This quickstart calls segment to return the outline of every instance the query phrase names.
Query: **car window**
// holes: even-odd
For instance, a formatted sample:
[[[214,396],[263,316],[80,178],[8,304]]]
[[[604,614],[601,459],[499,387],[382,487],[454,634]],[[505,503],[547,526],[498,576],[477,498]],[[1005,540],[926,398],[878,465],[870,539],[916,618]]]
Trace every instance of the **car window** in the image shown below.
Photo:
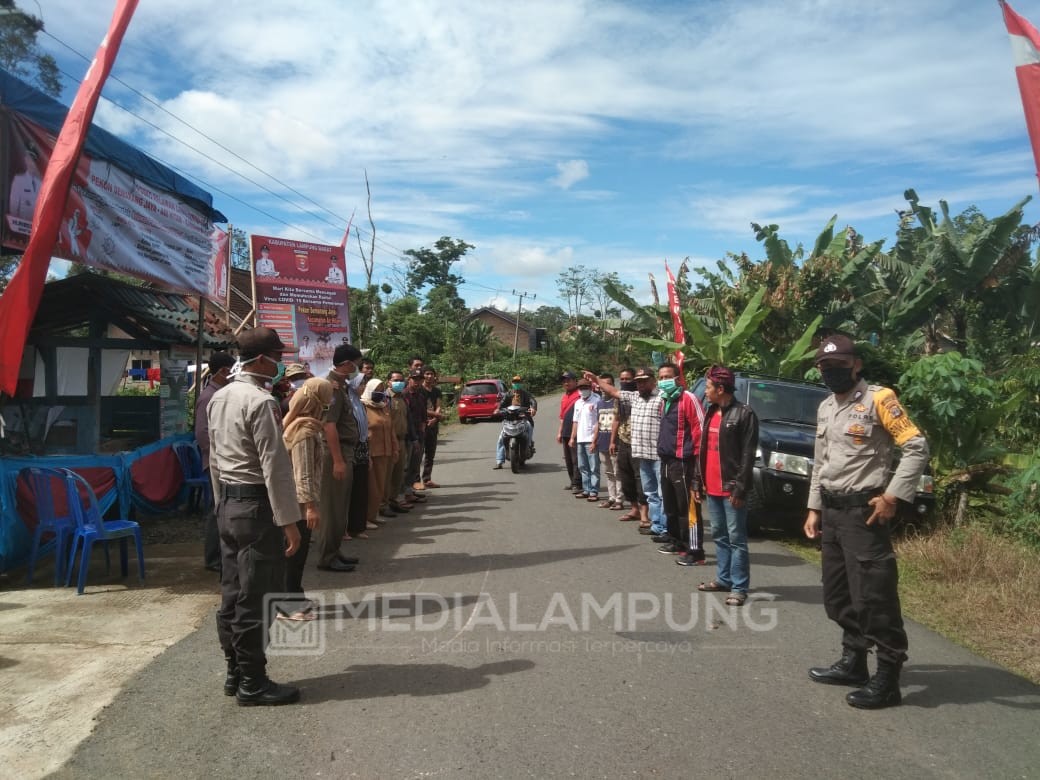
[[[485,395],[490,395],[498,394],[500,388],[494,383],[489,382],[485,383],[467,384],[463,390],[462,394],[466,396]]]
[[[754,410],[760,420],[780,420],[810,425],[816,425],[818,406],[830,392],[826,389],[805,385],[788,385],[779,383],[749,379],[747,383],[747,392],[746,401]]]

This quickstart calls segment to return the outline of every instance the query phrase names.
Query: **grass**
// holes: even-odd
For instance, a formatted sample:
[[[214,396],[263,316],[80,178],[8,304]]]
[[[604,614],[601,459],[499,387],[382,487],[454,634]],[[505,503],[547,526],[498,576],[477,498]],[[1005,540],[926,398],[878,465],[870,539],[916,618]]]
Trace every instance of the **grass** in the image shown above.
[[[900,569],[900,594],[904,615],[980,655],[1040,685],[1040,569],[1040,551],[989,532],[977,525],[959,529],[942,529],[925,534],[913,532],[895,542]],[[805,560],[819,563],[819,553],[810,541],[790,539],[786,546]]]
[[[940,530],[927,535],[910,535],[897,544],[901,575],[901,597],[906,615],[981,655],[1033,681],[1040,684],[1040,563],[1040,552],[974,526],[965,528]]]

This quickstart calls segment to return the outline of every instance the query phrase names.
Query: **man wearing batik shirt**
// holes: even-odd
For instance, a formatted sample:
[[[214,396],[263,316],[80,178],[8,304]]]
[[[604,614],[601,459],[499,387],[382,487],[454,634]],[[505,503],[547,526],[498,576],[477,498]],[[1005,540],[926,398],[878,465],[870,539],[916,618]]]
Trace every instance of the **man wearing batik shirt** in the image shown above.
[[[635,375],[636,391],[619,390],[608,384],[599,385],[603,397],[620,399],[623,409],[628,412],[631,429],[631,455],[638,463],[641,487],[646,499],[652,541],[663,544],[672,540],[667,534],[660,490],[661,466],[658,451],[663,400],[658,391],[653,373],[647,368],[640,368]],[[594,373],[586,371],[585,375],[590,381],[597,378]]]

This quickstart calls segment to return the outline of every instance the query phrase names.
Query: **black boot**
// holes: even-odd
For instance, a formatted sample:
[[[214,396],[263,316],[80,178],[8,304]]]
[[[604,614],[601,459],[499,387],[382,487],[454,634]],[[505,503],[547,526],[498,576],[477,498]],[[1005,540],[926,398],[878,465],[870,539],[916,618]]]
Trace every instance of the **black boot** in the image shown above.
[[[841,658],[829,667],[814,667],[809,670],[809,676],[813,681],[825,684],[859,686],[866,685],[870,678],[867,666],[866,651],[845,647]]]
[[[270,680],[266,676],[257,678],[242,676],[236,695],[239,706],[274,706],[293,703],[299,700],[299,689],[292,686],[278,684]]]
[[[228,658],[227,663],[227,671],[223,689],[226,696],[235,696],[240,684],[241,674],[236,662]]]
[[[879,709],[899,705],[901,701],[901,695],[899,683],[901,664],[879,659],[877,671],[864,688],[849,693],[846,698],[847,703],[854,707],[865,709]]]

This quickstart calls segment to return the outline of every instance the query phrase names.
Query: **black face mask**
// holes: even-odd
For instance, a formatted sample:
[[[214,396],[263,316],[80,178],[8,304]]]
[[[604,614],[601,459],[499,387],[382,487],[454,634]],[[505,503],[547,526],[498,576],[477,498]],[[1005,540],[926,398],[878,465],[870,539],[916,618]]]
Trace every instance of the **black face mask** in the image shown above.
[[[624,391],[634,391],[637,389],[637,385],[635,381],[620,381],[620,389]]]
[[[844,394],[850,390],[855,386],[857,381],[853,374],[853,367],[834,366],[820,369],[823,383],[833,392],[837,394]]]

